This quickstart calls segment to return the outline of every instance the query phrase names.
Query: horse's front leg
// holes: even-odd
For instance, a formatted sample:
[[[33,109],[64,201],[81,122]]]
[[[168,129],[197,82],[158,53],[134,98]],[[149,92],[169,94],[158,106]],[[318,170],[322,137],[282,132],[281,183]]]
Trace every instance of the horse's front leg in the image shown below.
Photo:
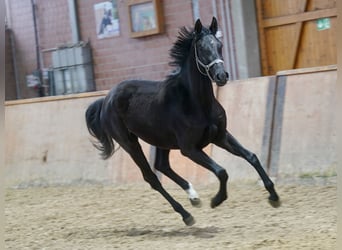
[[[275,190],[274,185],[262,166],[257,156],[253,153],[246,149],[226,130],[223,135],[217,137],[217,138],[213,143],[218,146],[223,148],[235,155],[243,158],[249,162],[255,169],[258,173],[262,180],[266,189],[270,193],[269,200],[270,204],[274,207],[279,207],[281,203],[278,195]]]
[[[175,211],[179,213],[182,217],[185,224],[189,226],[194,225],[195,221],[191,214],[184,209],[181,204],[176,201],[163,187],[158,178],[153,172],[142,150],[140,145],[136,139],[129,142],[127,140],[123,143],[120,144],[130,155],[140,169],[142,173],[144,180],[149,183],[152,188],[160,193],[171,205]]]
[[[204,167],[215,174],[218,178],[220,182],[220,187],[218,192],[215,197],[211,200],[211,207],[213,208],[219,205],[225,200],[227,199],[227,185],[228,175],[225,169],[220,166],[209,157],[201,150],[194,148],[188,149],[181,148],[181,153],[189,158],[196,163]]]
[[[156,169],[161,172],[172,180],[185,190],[188,195],[190,201],[192,205],[196,207],[200,207],[201,205],[201,201],[198,194],[190,182],[187,181],[176,173],[172,169],[169,162],[169,154],[170,150],[166,149],[156,148],[156,153],[154,165],[155,169]]]

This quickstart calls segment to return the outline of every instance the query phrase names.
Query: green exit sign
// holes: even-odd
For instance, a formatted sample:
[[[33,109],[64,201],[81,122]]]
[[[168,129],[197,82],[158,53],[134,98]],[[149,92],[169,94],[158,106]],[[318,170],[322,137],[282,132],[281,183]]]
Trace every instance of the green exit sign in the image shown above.
[[[322,30],[330,29],[331,25],[330,22],[330,18],[321,18],[322,19],[318,19],[316,22],[316,24],[317,30],[321,31]]]

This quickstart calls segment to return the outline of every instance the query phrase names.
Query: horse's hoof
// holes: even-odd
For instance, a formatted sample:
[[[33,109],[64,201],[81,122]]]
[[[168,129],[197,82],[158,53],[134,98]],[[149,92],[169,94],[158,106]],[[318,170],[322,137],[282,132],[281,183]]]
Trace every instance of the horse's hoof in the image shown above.
[[[271,206],[275,208],[277,208],[281,206],[281,202],[279,198],[277,200],[273,200],[269,198],[268,201]]]
[[[212,198],[211,203],[211,208],[214,208],[218,206],[224,201],[227,199],[227,196],[224,197],[220,199],[217,197]]]
[[[192,206],[197,207],[198,207],[198,208],[202,206],[202,202],[201,202],[200,198],[192,198],[194,199],[190,199],[190,201],[192,205]]]
[[[218,202],[214,199],[212,199],[211,202],[211,208],[213,209],[222,203],[222,201],[220,202]]]
[[[184,223],[188,226],[190,226],[194,225],[196,221],[195,220],[191,214],[190,216],[184,219],[183,218]]]

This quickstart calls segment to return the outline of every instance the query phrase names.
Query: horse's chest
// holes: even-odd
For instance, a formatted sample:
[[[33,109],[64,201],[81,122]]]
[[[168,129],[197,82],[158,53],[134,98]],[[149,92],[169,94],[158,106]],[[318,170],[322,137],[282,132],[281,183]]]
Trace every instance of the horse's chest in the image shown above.
[[[203,129],[201,141],[200,143],[203,144],[200,146],[204,147],[210,143],[216,138],[218,130],[218,128],[215,123],[214,125],[213,123],[208,125]]]
[[[201,121],[203,122],[194,123],[196,122],[189,124],[189,125],[186,130],[187,132],[185,136],[189,138],[189,142],[190,140],[198,146],[202,148],[206,146],[212,142],[217,135],[218,131],[218,127],[216,123],[206,121],[206,122]]]

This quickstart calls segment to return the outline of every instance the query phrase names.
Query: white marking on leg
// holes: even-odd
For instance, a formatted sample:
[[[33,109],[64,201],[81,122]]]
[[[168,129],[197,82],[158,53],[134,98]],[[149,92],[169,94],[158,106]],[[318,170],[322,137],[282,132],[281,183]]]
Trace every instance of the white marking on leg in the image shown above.
[[[189,199],[195,199],[197,198],[198,200],[199,196],[198,193],[196,191],[193,187],[191,183],[189,181],[189,189],[185,190],[187,192]]]

